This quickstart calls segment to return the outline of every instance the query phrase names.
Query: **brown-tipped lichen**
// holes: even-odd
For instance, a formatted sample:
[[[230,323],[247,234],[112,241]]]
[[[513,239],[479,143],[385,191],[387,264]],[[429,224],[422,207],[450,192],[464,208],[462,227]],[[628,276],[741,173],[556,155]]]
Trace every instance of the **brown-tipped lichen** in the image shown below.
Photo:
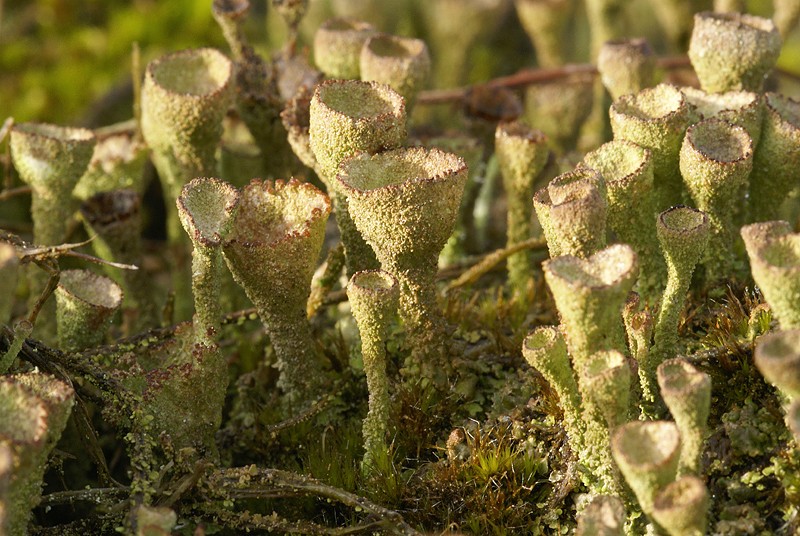
[[[306,316],[306,304],[310,291],[310,283],[323,242],[326,222],[330,211],[330,201],[324,194],[311,185],[292,180],[287,183],[253,180],[241,193],[239,205],[223,248],[225,259],[235,279],[243,288],[257,309],[275,350],[280,377],[278,384],[284,392],[288,410],[294,414],[319,394],[323,376],[319,360],[311,343],[310,328]]]

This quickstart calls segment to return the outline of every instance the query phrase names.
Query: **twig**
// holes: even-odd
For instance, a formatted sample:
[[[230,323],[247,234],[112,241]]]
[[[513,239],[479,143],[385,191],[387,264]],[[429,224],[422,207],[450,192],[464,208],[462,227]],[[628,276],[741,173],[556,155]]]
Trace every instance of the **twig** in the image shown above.
[[[421,536],[421,534],[405,522],[399,513],[385,508],[353,493],[323,483],[311,477],[277,469],[250,467],[216,470],[208,476],[206,489],[214,493],[216,499],[222,498],[235,499],[273,497],[277,493],[284,496],[308,495],[335,500],[343,504],[377,517],[377,522],[386,530],[392,533],[408,536]],[[243,481],[249,484],[243,485]]]
[[[131,489],[124,487],[114,487],[112,488],[95,488],[55,492],[42,496],[40,506],[50,506],[64,504],[68,504],[72,505],[78,502],[90,502],[98,504],[102,503],[110,505],[126,498]]]
[[[537,237],[528,240],[494,252],[487,255],[479,262],[467,270],[457,279],[449,284],[445,290],[448,291],[473,283],[478,279],[490,271],[498,264],[514,254],[527,249],[541,249],[546,247],[546,241],[541,238]]]
[[[14,188],[8,188],[0,191],[0,201],[5,201],[14,197],[21,195],[30,194],[32,190],[31,187],[26,185]]]

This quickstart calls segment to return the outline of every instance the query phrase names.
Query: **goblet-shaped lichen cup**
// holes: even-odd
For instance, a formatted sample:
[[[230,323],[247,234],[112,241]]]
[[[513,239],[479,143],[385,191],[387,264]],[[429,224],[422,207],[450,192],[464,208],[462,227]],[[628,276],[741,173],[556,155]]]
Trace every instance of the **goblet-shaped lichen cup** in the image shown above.
[[[773,67],[780,53],[782,41],[773,20],[745,14],[702,12],[694,15],[695,23],[689,46],[688,54],[703,90],[712,93],[720,93],[734,90],[761,91],[767,75]]]
[[[361,152],[374,153],[378,151],[400,147],[407,138],[405,106],[402,97],[388,86],[374,82],[367,82],[344,80],[329,80],[318,85],[311,100],[309,126],[310,145],[318,165],[318,170],[332,200],[337,222],[345,249],[348,275],[364,269],[373,269],[378,267],[374,252],[364,241],[351,219],[344,194],[336,180],[339,165],[347,158]]]
[[[623,95],[637,93],[643,89],[654,85],[656,63],[654,53],[648,42],[642,38],[606,41],[602,46],[597,60],[602,82],[614,101]]]
[[[42,480],[46,469],[48,456],[56,444],[68,420],[72,407],[75,393],[70,386],[50,376],[38,373],[4,376],[0,383],[0,445],[5,445],[11,452],[11,466],[9,472],[7,486],[3,495],[5,510],[5,524],[0,526],[10,535],[22,535],[27,533],[27,525],[32,510],[40,501]]]
[[[385,344],[392,321],[396,314],[399,301],[399,285],[396,279],[390,274],[381,270],[371,270],[356,273],[351,278],[347,287],[347,293],[352,312],[358,326],[362,345],[362,355],[369,393],[369,412],[363,423],[363,433],[365,445],[364,464],[367,471],[375,453],[381,449],[386,450],[386,435],[388,427],[390,405],[386,367],[386,359]]]
[[[701,458],[710,408],[711,394],[711,379],[709,375],[699,371],[684,359],[676,358],[662,362],[657,369],[657,377],[661,395],[680,431],[683,444],[679,464],[679,475],[690,474],[699,474]]]
[[[524,339],[522,347],[522,353],[527,362],[542,374],[558,395],[565,419],[564,423],[570,444],[574,452],[580,452],[582,448],[585,430],[585,424],[582,419],[581,397],[569,357],[563,333],[557,326],[539,326]]]
[[[333,18],[323,23],[316,31],[313,44],[314,58],[316,65],[329,79],[358,79],[360,75],[360,61],[362,47],[367,40],[378,32],[372,25],[367,22],[352,19],[340,18]]]
[[[645,89],[636,94],[623,96],[613,103],[609,111],[614,140],[622,139],[631,141],[650,150],[652,154],[655,192],[655,208],[657,212],[681,202],[682,186],[678,162],[680,149],[686,130],[696,119],[696,112],[677,87],[666,84],[660,84],[654,87]]]
[[[581,168],[555,177],[547,186],[536,193],[533,199],[534,208],[546,239],[551,258],[563,255],[573,255],[584,258],[591,255],[603,247],[606,243],[607,206],[605,185],[599,173],[592,168]]]
[[[585,259],[567,255],[548,260],[543,265],[545,279],[552,293],[560,315],[568,346],[578,377],[579,386],[581,386],[590,360],[594,353],[606,350],[616,350],[623,353],[627,352],[622,315],[623,306],[638,274],[638,262],[634,251],[629,245],[617,244],[604,249]]]
[[[681,87],[680,89],[690,104],[694,105],[698,114],[704,119],[717,118],[742,127],[747,131],[753,142],[754,149],[758,146],[761,132],[765,106],[765,100],[762,94],[749,91],[731,91],[723,93],[709,93],[697,88],[689,87]]]
[[[800,234],[789,233],[789,224],[783,222],[763,222],[742,227],[741,232],[749,257],[752,275],[783,329],[800,329]]]
[[[192,260],[192,288],[195,305],[193,324],[195,343],[211,346],[219,337],[221,324],[220,285],[223,269],[221,251],[223,242],[228,235],[238,206],[239,192],[228,183],[214,178],[196,178],[186,184],[177,200],[177,207],[181,222],[193,245]]]
[[[800,329],[792,329],[790,330],[771,333],[762,337],[756,346],[754,357],[756,366],[768,382],[774,385],[790,399],[800,399]]]
[[[775,219],[779,212],[780,207],[790,191],[796,186],[800,161],[800,102],[776,93],[767,93],[765,97],[765,108],[761,139],[754,156],[753,169],[750,179],[750,221],[766,221]]]
[[[584,372],[585,398],[589,411],[595,413],[595,418],[600,417],[600,422],[607,426],[608,430],[612,430],[627,421],[630,406],[631,370],[625,355],[616,350],[596,352],[590,359]]]
[[[644,402],[652,403],[658,400],[656,370],[661,361],[674,356],[677,341],[680,316],[684,306],[694,270],[696,265],[702,257],[710,236],[710,227],[708,216],[701,211],[683,206],[676,206],[659,214],[657,221],[657,234],[667,266],[667,284],[662,297],[654,332],[654,346],[647,355],[647,361],[639,363],[639,372]]]
[[[574,13],[574,0],[513,0],[521,24],[533,44],[536,54],[537,64],[543,68],[554,68],[563,64],[565,56],[565,46],[564,37],[566,28]]]
[[[293,98],[289,100],[281,114],[281,119],[288,135],[287,139],[294,153],[305,166],[316,172],[317,164],[316,159],[310,145],[310,106],[312,94],[308,88],[302,87]]]
[[[123,291],[112,279],[86,270],[66,270],[61,272],[58,286],[55,291],[57,308],[57,326],[59,346],[64,350],[80,350],[100,344],[105,337],[113,316],[122,303]]]
[[[10,146],[12,159],[21,179],[32,188],[31,215],[34,225],[34,243],[44,245],[55,245],[63,242],[67,227],[75,208],[72,199],[72,191],[87,168],[94,152],[96,139],[91,130],[36,123],[19,123],[12,128],[10,136]]]
[[[330,200],[312,185],[292,180],[287,183],[254,180],[241,191],[238,210],[233,218],[229,234],[223,245],[223,253],[234,278],[254,304],[267,330],[276,355],[280,376],[278,384],[286,394],[289,410],[298,411],[297,405],[308,403],[317,394],[322,382],[321,366],[314,350],[306,316],[306,305],[310,292],[310,283],[323,243],[327,218],[330,212]]]
[[[549,152],[546,142],[546,135],[519,122],[499,123],[495,133],[495,152],[500,168],[507,200],[507,247],[530,239],[533,233],[532,220],[532,206],[530,201],[533,195],[534,182],[546,163]],[[523,296],[533,272],[532,260],[529,252],[525,251],[513,255],[507,260],[510,286],[518,297]]]
[[[173,206],[184,184],[195,177],[212,176],[216,171],[215,154],[223,132],[222,122],[233,97],[233,65],[227,57],[215,49],[203,48],[172,53],[150,62],[147,68],[142,91],[142,109],[141,126],[142,134],[152,152],[152,159],[163,185],[171,223],[168,228],[172,240],[181,240],[183,231]]]
[[[362,80],[379,82],[390,86],[404,98],[407,111],[409,116],[416,100],[417,93],[423,88],[430,74],[431,64],[427,46],[424,41],[418,39],[381,34],[370,37],[362,47],[360,58],[360,75]]]
[[[574,148],[582,126],[592,112],[593,100],[593,77],[579,74],[559,80],[530,85],[525,92],[525,118],[527,123],[541,130],[547,135],[551,145],[558,153],[563,153]]]
[[[700,478],[692,475],[686,475],[667,485],[657,493],[653,506],[652,517],[664,531],[671,536],[702,536],[706,534],[708,511],[710,504],[710,497],[707,487]]]
[[[651,517],[655,498],[658,491],[668,484],[674,481],[676,477],[681,447],[680,433],[675,423],[666,421],[633,421],[618,427],[612,436],[611,449],[616,463],[636,497],[644,513]]]
[[[745,129],[722,120],[712,118],[701,121],[688,129],[680,153],[680,168],[684,183],[697,207],[708,215],[711,233],[705,257],[706,281],[715,282],[728,278],[733,270],[734,258],[734,215],[740,203],[740,196],[752,169],[753,161],[753,146],[751,138]]]
[[[381,262],[382,268],[396,277],[400,284],[400,312],[410,334],[415,358],[423,376],[432,380],[440,387],[445,385],[452,366],[445,360],[445,322],[436,300],[435,280],[438,256],[451,234],[457,217],[462,194],[467,178],[467,166],[459,156],[436,149],[408,148],[382,152],[373,156],[361,155],[348,159],[342,166],[338,178],[339,186],[346,195],[350,214],[356,226]]]
[[[627,140],[614,140],[605,144],[585,155],[581,165],[596,170],[602,177],[605,183],[608,206],[607,216],[608,226],[616,235],[620,242],[629,244],[634,248],[640,261],[640,274],[637,283],[638,291],[645,301],[653,304],[656,300],[654,294],[662,289],[665,276],[664,269],[655,234],[655,226],[653,188],[653,168],[651,151]]]

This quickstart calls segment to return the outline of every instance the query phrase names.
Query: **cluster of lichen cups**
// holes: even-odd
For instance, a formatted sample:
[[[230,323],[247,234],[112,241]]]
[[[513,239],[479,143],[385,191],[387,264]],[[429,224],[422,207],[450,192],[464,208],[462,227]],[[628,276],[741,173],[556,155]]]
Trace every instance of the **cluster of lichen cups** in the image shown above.
[[[656,530],[670,534],[704,534],[710,497],[699,475],[711,395],[710,378],[679,357],[678,325],[696,265],[704,268],[702,281],[710,286],[729,278],[743,263],[735,229],[745,221],[772,219],[790,187],[791,167],[797,154],[797,103],[775,93],[759,94],[781,44],[771,22],[749,16],[698,14],[689,54],[704,90],[661,85],[635,89],[653,68],[645,61],[617,61],[616,56],[637,53],[620,45],[606,52],[603,77],[616,99],[609,112],[615,140],[586,155],[577,170],[558,176],[534,195],[534,203],[552,258],[542,266],[560,316],[561,325],[538,327],[523,342],[523,356],[546,377],[561,399],[569,442],[586,470],[584,481],[598,502],[588,505],[579,524],[580,534],[620,534],[643,529],[634,512],[642,511]],[[753,276],[784,330],[797,329],[800,300],[798,242],[785,221],[753,224],[742,229]],[[766,336],[756,349],[756,363],[767,379],[786,395],[787,424],[796,433],[800,411],[796,386],[798,345],[793,330]],[[606,227],[617,240],[630,244],[606,246]],[[734,48],[752,42],[746,62]],[[631,358],[637,362],[639,382],[632,379]],[[675,421],[650,420],[663,418],[667,408]]]

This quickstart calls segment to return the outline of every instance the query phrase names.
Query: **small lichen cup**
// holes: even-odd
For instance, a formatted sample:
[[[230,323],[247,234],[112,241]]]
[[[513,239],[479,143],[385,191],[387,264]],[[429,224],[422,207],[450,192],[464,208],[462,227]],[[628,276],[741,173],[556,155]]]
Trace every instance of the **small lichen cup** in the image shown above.
[[[223,132],[222,122],[233,97],[234,66],[227,57],[215,49],[203,48],[171,53],[153,61],[148,65],[142,90],[142,103],[141,132],[152,152],[152,159],[164,187],[165,198],[172,223],[167,227],[172,240],[182,240],[183,231],[173,206],[184,184],[195,177],[214,176],[217,166],[215,154]]]
[[[369,38],[378,33],[374,27],[367,22],[352,19],[340,18],[333,18],[323,23],[316,31],[313,44],[314,58],[316,65],[329,79],[358,79],[360,75],[360,65],[361,51],[364,44]]]
[[[599,495],[594,497],[582,512],[578,514],[576,536],[623,536],[625,532],[625,524],[626,516],[624,505],[618,497],[609,495]]]
[[[552,148],[558,152],[563,153],[574,148],[582,127],[592,112],[593,102],[593,77],[582,75],[573,75],[562,80],[533,84],[526,89],[524,102],[526,122],[545,132]]]
[[[765,107],[765,99],[762,94],[749,91],[731,91],[723,93],[709,93],[697,88],[689,87],[680,87],[688,102],[697,108],[697,113],[704,119],[717,118],[742,127],[747,131],[753,142],[754,149],[758,146],[761,133]]]
[[[653,191],[654,187],[652,153],[647,149],[627,140],[613,140],[586,154],[581,165],[596,170],[604,180],[608,205],[607,217],[608,227],[616,234],[618,241],[632,245],[640,261],[640,274],[637,283],[638,291],[645,302],[655,303],[657,294],[664,285],[665,272],[656,237]]]
[[[701,121],[687,130],[680,152],[680,168],[683,181],[697,208],[708,215],[711,233],[704,261],[707,282],[717,282],[728,278],[733,270],[734,260],[734,218],[741,201],[739,197],[742,193],[753,166],[753,143],[747,131],[743,128],[719,119],[712,118]]]
[[[701,12],[694,15],[695,23],[689,46],[688,54],[703,90],[713,94],[736,90],[761,91],[767,75],[773,67],[780,53],[782,41],[773,20],[746,14]]]
[[[673,422],[663,421],[632,421],[621,426],[614,431],[611,442],[611,448],[614,459],[628,484],[633,491],[644,513],[651,517],[657,492],[676,479],[681,446],[681,440],[679,430]]]
[[[682,186],[678,161],[681,146],[686,130],[697,118],[695,109],[687,100],[677,87],[667,84],[660,84],[654,87],[645,89],[636,94],[622,96],[613,103],[609,111],[614,140],[622,139],[631,141],[650,150],[652,154],[655,192],[655,212],[663,211],[681,201]]]
[[[372,153],[382,150],[400,147],[406,140],[406,112],[402,97],[388,86],[374,82],[366,82],[347,80],[329,80],[318,85],[311,100],[309,124],[309,142],[318,166],[318,170],[331,198],[345,251],[348,275],[361,270],[379,268],[374,253],[355,228],[347,208],[347,200],[336,179],[340,164],[347,158],[361,152]]]
[[[749,191],[750,205],[750,221],[768,221],[776,218],[781,205],[789,193],[796,185],[796,171],[800,165],[800,102],[776,93],[766,93],[765,98],[765,108],[760,141],[755,151]]]
[[[382,34],[378,34],[367,39],[362,47],[360,55],[360,76],[363,81],[373,81],[390,86],[404,98],[407,114],[411,115],[418,92],[424,87],[430,74],[431,62],[427,46],[424,41],[419,39]]]
[[[220,302],[220,285],[223,267],[222,246],[229,233],[238,208],[239,192],[227,182],[213,178],[195,178],[184,186],[176,202],[181,222],[192,243],[192,288],[195,306],[193,321],[195,343],[211,346],[219,339],[222,313]]]
[[[382,152],[372,156],[364,154],[349,159],[342,164],[337,179],[340,187],[347,197],[349,212],[358,230],[373,249],[383,269],[396,277],[400,284],[400,314],[407,327],[421,375],[443,388],[452,365],[444,359],[445,321],[436,301],[435,278],[438,268],[438,256],[451,234],[456,220],[467,175],[466,163],[459,156],[436,149],[408,148]]]
[[[602,82],[614,101],[623,95],[637,93],[643,89],[655,85],[655,73],[656,63],[653,51],[648,42],[641,38],[606,41],[601,47],[597,62]]]
[[[392,321],[396,314],[399,301],[399,284],[391,274],[380,270],[358,272],[351,277],[347,287],[347,293],[352,312],[359,329],[362,345],[362,355],[369,393],[369,411],[363,423],[363,431],[365,452],[363,462],[365,469],[369,471],[374,454],[380,450],[386,450],[386,434],[388,430],[390,405],[386,367],[386,357],[385,344]]]
[[[671,536],[705,536],[708,520],[708,511],[710,504],[710,496],[707,488],[701,479],[693,475],[686,475],[669,484],[659,491],[654,499],[652,518]]]
[[[66,270],[61,272],[58,286],[55,291],[57,310],[57,327],[59,347],[64,350],[75,351],[95,346],[103,341],[114,314],[119,309],[123,299],[123,291],[112,279],[86,270]]]
[[[285,402],[290,411],[297,412],[317,395],[322,385],[323,375],[320,362],[314,351],[305,307],[310,293],[310,284],[324,239],[326,222],[330,211],[330,202],[327,196],[308,183],[254,180],[241,191],[238,209],[235,214],[228,236],[223,245],[223,254],[234,278],[254,304],[269,334],[276,356],[280,376],[278,384],[286,395]]]
[[[7,470],[7,487],[1,495],[5,517],[4,524],[0,526],[10,535],[23,535],[27,533],[27,527],[32,509],[40,502],[42,481],[47,465],[47,458],[58,441],[70,415],[75,395],[74,390],[62,381],[41,373],[3,376],[0,380],[0,448],[4,447],[10,451],[10,466]]]
[[[680,431],[683,445],[680,456],[678,475],[700,474],[700,465],[710,409],[711,395],[711,379],[709,375],[699,371],[684,359],[677,358],[664,361],[657,367],[657,377],[661,395]]]
[[[783,329],[800,329],[800,234],[791,233],[789,224],[785,222],[763,222],[744,226],[741,231],[749,257],[752,275]]]
[[[72,201],[72,191],[90,163],[96,143],[96,138],[90,130],[39,123],[18,123],[12,129],[10,135],[10,146],[12,159],[21,179],[32,188],[31,215],[34,225],[34,243],[44,245],[56,245],[64,242],[67,226],[76,207]]]
[[[755,350],[754,357],[755,363],[758,369],[768,382],[775,386],[791,400],[800,399],[800,329],[789,330],[771,333],[760,338]]]
[[[589,168],[580,168],[558,176],[534,195],[533,205],[547,243],[551,258],[555,258],[562,255],[572,255],[583,258],[588,257],[606,245],[607,204],[605,184],[602,177],[596,170]]]
[[[499,123],[495,133],[495,152],[503,179],[507,202],[507,247],[531,239],[533,234],[532,219],[533,208],[530,201],[533,195],[534,182],[546,163],[549,152],[546,142],[546,135],[519,122]],[[533,272],[532,260],[529,252],[523,251],[509,257],[507,262],[510,286],[518,297],[524,295],[527,284]]]

